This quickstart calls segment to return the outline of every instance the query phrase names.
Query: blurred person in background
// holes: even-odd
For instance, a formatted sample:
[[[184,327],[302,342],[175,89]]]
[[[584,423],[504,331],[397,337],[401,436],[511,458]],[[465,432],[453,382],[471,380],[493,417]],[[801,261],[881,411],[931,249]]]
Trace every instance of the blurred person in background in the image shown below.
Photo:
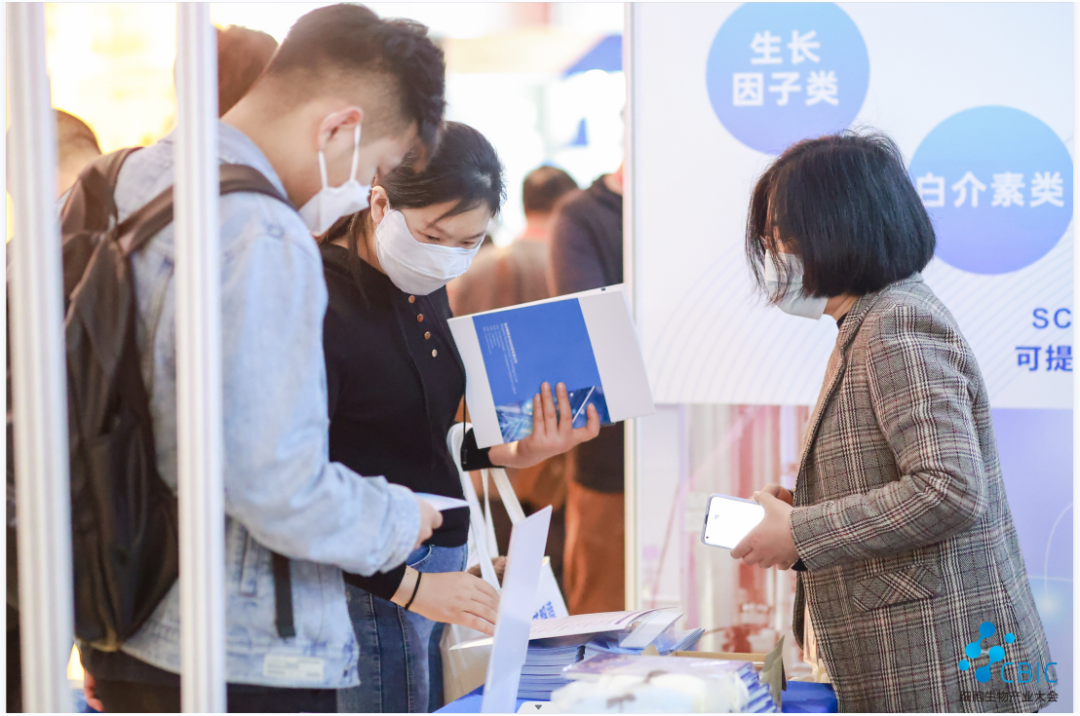
[[[220,198],[224,445],[227,705],[230,711],[283,712],[336,710],[338,689],[357,684],[357,643],[348,615],[341,570],[364,574],[397,567],[442,523],[441,515],[406,489],[377,477],[365,478],[329,458],[326,379],[322,334],[328,292],[314,235],[324,234],[337,219],[366,207],[372,177],[392,171],[410,150],[426,157],[437,143],[445,107],[445,67],[442,53],[418,23],[382,20],[360,5],[333,5],[314,10],[297,20],[259,79],[218,124],[218,159],[256,168],[293,206],[258,193],[234,193]],[[138,323],[137,343],[149,396],[159,474],[175,490],[177,476],[174,227],[169,225],[131,257]],[[109,712],[174,712],[180,709],[179,589],[176,584],[141,629],[115,653],[82,648],[83,666],[93,678],[93,693]],[[172,135],[126,158],[114,194],[121,222],[173,183],[175,139]]]
[[[224,29],[217,28],[218,78],[218,107],[219,117],[224,115],[249,91],[261,74],[279,45],[269,34],[240,26],[231,25]]]
[[[578,189],[576,182],[563,170],[550,166],[542,166],[528,174],[523,184],[523,202],[527,224],[524,230],[510,245],[479,254],[467,273],[450,283],[447,287],[454,315],[466,315],[547,298],[551,296],[547,281],[550,234],[557,204],[568,194]]]
[[[57,122],[56,210],[58,218],[68,192],[84,168],[102,154],[96,134],[84,121],[73,115],[62,110],[54,109]],[[7,274],[9,277],[12,266],[10,250],[14,240],[7,242]],[[7,190],[10,195],[12,186],[9,171],[6,175]],[[8,145],[8,157],[10,157],[10,131],[5,137]]]
[[[57,124],[56,130],[57,144],[56,186],[57,212],[62,206],[62,200],[84,168],[102,154],[96,134],[83,120],[67,112],[53,108]],[[6,172],[7,192],[11,193],[12,184],[10,180],[10,172]],[[10,143],[10,131],[6,136],[8,156],[10,161],[11,152]]]
[[[102,154],[96,135],[86,123],[77,117],[62,110],[56,110],[57,122],[57,138],[58,142],[57,197],[59,198],[66,194],[84,168]]]
[[[556,216],[559,203],[579,188],[576,182],[566,171],[554,166],[544,165],[530,172],[524,179],[522,190],[523,206],[526,219],[526,227],[518,239],[546,242],[550,239],[552,225]]]
[[[329,299],[324,328],[330,416],[330,456],[361,474],[378,475],[416,491],[463,499],[460,475],[446,443],[466,390],[464,368],[447,324],[451,314],[445,283],[467,270],[504,198],[502,168],[495,150],[481,133],[463,124],[448,121],[436,152],[423,164],[418,152],[408,154],[399,169],[376,178],[369,208],[336,226],[321,242]],[[481,578],[465,573],[469,516],[468,507],[446,511],[443,525],[399,567],[370,576],[346,575],[348,604],[360,650],[360,685],[338,693],[341,712],[425,712],[440,707],[442,695],[440,642],[443,623],[456,623],[493,635],[498,605],[498,593]],[[534,400],[534,432],[526,439],[479,450],[472,431],[467,432],[461,458],[466,470],[494,466],[529,467],[597,435],[600,417],[590,405],[588,426],[574,430],[570,421],[557,422],[552,390],[545,384]],[[562,415],[571,415],[566,387],[559,383],[555,391]]]
[[[216,27],[218,87],[218,118],[224,117],[255,84],[278,47],[277,41],[266,33],[241,26],[231,25],[223,29]],[[175,126],[177,119],[175,113],[168,119],[166,127]],[[173,75],[175,82],[176,68],[174,63]]]
[[[21,660],[18,597],[17,536],[15,525],[14,456],[10,449],[7,454],[7,517],[6,580],[7,612],[7,712],[22,712]],[[100,156],[101,152],[96,135],[84,121],[62,110],[54,110],[57,121],[57,182],[56,186],[57,210],[63,205],[63,199],[85,166]],[[11,429],[12,392],[11,385],[10,340],[9,334],[6,363],[7,367],[7,394],[8,428]],[[14,239],[7,244],[7,274],[9,278],[12,265],[10,250]],[[11,184],[8,180],[9,192]]]
[[[569,454],[566,508],[566,544],[563,575],[568,609],[571,614],[617,611],[624,609],[624,542],[625,538],[623,424],[603,426],[597,439],[579,446]],[[623,279],[622,208],[622,166],[617,171],[600,177],[587,189],[567,201],[562,207],[552,228],[549,278],[552,295],[562,295],[620,283]]]
[[[508,246],[481,251],[467,272],[446,286],[454,315],[466,315],[549,298],[551,294],[548,282],[550,236],[558,206],[579,189],[574,179],[562,169],[544,165],[530,172],[523,181],[522,194],[526,223],[524,231]],[[553,510],[546,554],[550,555],[553,573],[561,589],[563,584],[563,555],[565,543],[566,454],[560,454],[529,468],[506,471],[527,515],[550,504]],[[503,555],[509,543],[511,524],[497,492],[493,490],[491,497],[497,539]]]

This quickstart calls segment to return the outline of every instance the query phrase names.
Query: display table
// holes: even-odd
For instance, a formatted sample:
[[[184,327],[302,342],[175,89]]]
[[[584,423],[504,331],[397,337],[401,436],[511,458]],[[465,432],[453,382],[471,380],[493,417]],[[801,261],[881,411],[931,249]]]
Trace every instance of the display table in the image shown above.
[[[789,681],[782,697],[784,713],[837,713],[837,699],[831,685],[806,682]],[[438,710],[438,713],[480,713],[483,686]],[[515,708],[519,708],[526,700],[519,699]]]

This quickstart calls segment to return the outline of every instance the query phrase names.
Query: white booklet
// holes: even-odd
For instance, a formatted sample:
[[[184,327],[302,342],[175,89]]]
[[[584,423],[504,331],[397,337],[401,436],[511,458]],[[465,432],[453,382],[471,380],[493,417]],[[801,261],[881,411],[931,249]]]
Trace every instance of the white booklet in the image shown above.
[[[553,639],[558,638],[581,637],[580,642],[584,643],[597,634],[631,632],[649,622],[647,618],[660,610],[652,609],[635,611],[625,611],[574,615],[543,620],[537,619],[532,620],[528,640]],[[451,650],[467,649],[489,645],[493,641],[491,637],[483,637],[478,639],[454,645]]]
[[[545,381],[554,389],[560,381],[567,386],[575,428],[587,424],[586,406],[595,405],[603,425],[652,414],[655,410],[642,354],[622,284],[448,320],[449,326],[467,371],[466,398],[478,448],[516,441],[531,434],[533,399]]]
[[[430,505],[438,511],[444,511],[461,508],[466,508],[470,506],[466,500],[428,493],[420,493],[416,492],[414,496]]]

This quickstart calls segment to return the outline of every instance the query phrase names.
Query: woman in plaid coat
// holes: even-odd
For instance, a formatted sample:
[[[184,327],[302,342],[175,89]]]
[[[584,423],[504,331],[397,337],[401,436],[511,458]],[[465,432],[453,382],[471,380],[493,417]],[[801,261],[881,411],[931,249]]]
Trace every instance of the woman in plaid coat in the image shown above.
[[[754,189],[748,222],[747,255],[759,284],[783,311],[817,320],[826,313],[838,321],[839,333],[806,438],[794,494],[774,484],[756,495],[767,516],[731,553],[747,564],[799,569],[793,628],[801,647],[811,634],[820,663],[833,681],[841,711],[1036,711],[1053,699],[1057,675],[1034,602],[1002,480],[986,387],[974,355],[953,317],[919,275],[934,253],[934,230],[894,143],[885,136],[844,133],[794,144],[765,172]]]

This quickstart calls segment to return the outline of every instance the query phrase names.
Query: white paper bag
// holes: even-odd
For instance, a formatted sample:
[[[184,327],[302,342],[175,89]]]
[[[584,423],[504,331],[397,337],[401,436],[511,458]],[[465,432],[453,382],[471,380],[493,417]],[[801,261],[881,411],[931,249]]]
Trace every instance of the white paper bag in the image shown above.
[[[533,619],[544,619],[569,616],[568,610],[550,565],[550,558],[545,556],[541,573]],[[492,468],[489,472],[494,481],[512,524],[516,524],[525,519],[525,514],[505,472],[502,468]],[[489,508],[485,516],[486,521],[491,521],[491,513]],[[484,485],[486,493],[487,483],[485,478]]]
[[[468,650],[450,650],[454,645],[486,636],[481,632],[465,626],[454,624],[446,624],[440,646],[443,668],[444,696],[446,703],[450,703],[484,684],[491,646]],[[461,470],[460,459],[460,450],[465,431],[463,426],[455,425],[448,434],[448,447],[459,470],[464,496],[470,507],[470,524],[468,536],[468,568],[479,563],[482,576],[496,591],[502,593],[492,562],[483,514],[470,476]],[[493,532],[489,543],[495,545]]]
[[[470,525],[468,543],[468,566],[480,565],[483,578],[501,593],[492,559],[498,554],[488,492],[489,476],[493,479],[512,523],[516,524],[526,517],[504,470],[498,468],[483,472],[484,504],[482,508],[469,474],[461,470],[460,451],[467,427],[459,424],[452,427],[447,437],[449,450],[458,468],[466,501],[470,504]],[[491,647],[487,646],[471,649],[450,651],[452,646],[487,636],[479,631],[459,625],[446,624],[440,645],[443,664],[444,696],[448,704],[484,684]],[[550,559],[545,556],[538,587],[533,619],[543,619],[568,616],[568,610],[550,566]]]
[[[454,624],[446,624],[440,646],[443,669],[444,697],[446,704],[454,701],[484,684],[491,649],[491,645],[470,649],[450,650],[454,645],[485,637],[484,633],[465,626]],[[477,552],[470,528],[469,546],[470,558]],[[492,568],[492,577],[497,589],[499,584]]]

